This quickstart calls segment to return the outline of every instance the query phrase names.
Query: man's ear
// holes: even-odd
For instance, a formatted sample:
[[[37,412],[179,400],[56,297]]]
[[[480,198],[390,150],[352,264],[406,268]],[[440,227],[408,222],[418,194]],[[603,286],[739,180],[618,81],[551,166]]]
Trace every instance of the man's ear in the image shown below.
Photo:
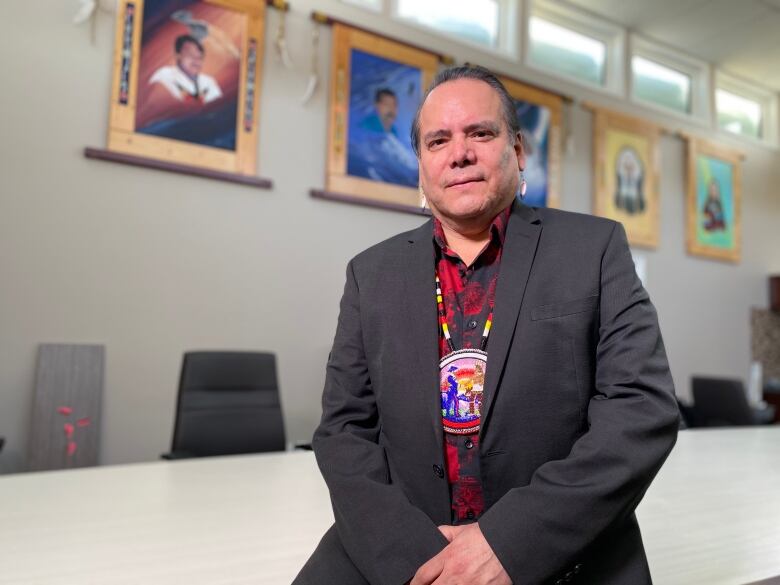
[[[515,137],[514,149],[516,157],[518,162],[518,166],[521,171],[525,170],[526,162],[526,154],[525,152],[523,136],[521,131],[518,131]]]
[[[424,209],[428,207],[427,199],[421,182],[418,182],[419,202],[421,209]]]

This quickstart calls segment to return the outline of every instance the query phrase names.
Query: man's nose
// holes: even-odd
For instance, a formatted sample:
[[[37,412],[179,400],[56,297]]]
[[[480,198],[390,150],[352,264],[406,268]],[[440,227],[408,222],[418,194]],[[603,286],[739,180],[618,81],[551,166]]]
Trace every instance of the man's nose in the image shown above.
[[[476,159],[474,151],[471,146],[465,138],[454,138],[451,142],[451,168],[460,168],[474,164]]]

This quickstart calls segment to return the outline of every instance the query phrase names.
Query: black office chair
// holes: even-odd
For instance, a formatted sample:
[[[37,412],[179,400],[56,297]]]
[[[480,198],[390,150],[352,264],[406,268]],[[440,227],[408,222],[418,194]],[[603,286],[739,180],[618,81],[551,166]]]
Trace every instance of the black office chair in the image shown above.
[[[185,353],[181,372],[176,417],[171,452],[161,455],[165,459],[169,459],[277,451],[285,450],[286,441],[277,381],[275,355],[270,353],[250,352],[196,351]]]
[[[678,428],[678,430],[685,430],[699,426],[695,411],[692,405],[687,404],[683,402],[677,397],[676,398],[677,405],[680,412],[680,418]]]
[[[746,426],[764,423],[759,413],[750,407],[743,384],[741,380],[693,376],[692,381],[692,390],[694,402],[693,407],[697,421],[702,426]]]

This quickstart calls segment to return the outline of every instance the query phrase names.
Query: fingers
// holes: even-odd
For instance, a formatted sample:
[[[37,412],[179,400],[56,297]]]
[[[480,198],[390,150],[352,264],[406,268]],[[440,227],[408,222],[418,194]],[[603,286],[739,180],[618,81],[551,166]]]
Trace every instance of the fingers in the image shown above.
[[[409,585],[429,585],[435,581],[439,576],[441,574],[444,567],[444,561],[440,553],[429,560],[419,568]]]
[[[438,527],[440,532],[444,535],[448,542],[452,542],[455,537],[457,533],[455,527],[447,525],[442,525]]]
[[[438,528],[443,535],[444,535],[448,542],[452,542],[454,538],[458,536],[466,527],[466,525],[458,526],[442,525],[438,527]]]

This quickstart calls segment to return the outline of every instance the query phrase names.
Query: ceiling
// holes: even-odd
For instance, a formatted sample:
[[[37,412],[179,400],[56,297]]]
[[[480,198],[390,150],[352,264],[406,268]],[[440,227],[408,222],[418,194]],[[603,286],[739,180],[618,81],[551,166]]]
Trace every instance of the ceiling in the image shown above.
[[[648,38],[714,64],[731,74],[780,92],[780,0],[558,0],[557,4],[573,6],[623,26]]]

